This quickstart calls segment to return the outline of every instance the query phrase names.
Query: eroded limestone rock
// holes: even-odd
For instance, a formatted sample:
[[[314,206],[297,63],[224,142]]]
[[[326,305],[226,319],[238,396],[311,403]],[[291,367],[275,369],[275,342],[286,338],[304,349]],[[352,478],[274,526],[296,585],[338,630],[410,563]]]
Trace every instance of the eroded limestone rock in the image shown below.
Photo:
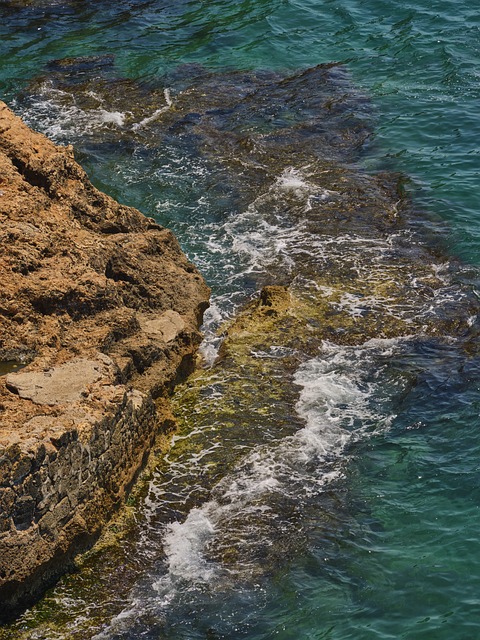
[[[14,373],[7,376],[6,381],[6,387],[24,399],[32,400],[35,404],[54,405],[70,403],[81,399],[82,395],[86,395],[88,387],[99,380],[102,375],[102,362],[83,359],[74,359],[58,367],[41,372]]]
[[[81,167],[75,161],[72,149],[59,147],[27,127],[0,102],[0,275],[2,283],[0,298],[0,388],[0,618],[10,615],[18,605],[29,602],[67,567],[74,555],[95,540],[104,524],[124,498],[159,430],[170,423],[165,403],[155,404],[154,398],[167,395],[174,383],[191,371],[200,336],[198,329],[210,293],[194,266],[185,257],[172,233],[134,209],[119,204],[93,187]]]

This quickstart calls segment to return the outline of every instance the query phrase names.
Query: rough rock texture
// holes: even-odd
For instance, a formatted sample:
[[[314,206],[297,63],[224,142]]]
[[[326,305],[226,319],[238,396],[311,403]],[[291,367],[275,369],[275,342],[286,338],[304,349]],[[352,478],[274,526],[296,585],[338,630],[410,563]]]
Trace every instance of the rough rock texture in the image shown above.
[[[185,257],[172,233],[132,208],[122,206],[93,187],[81,167],[75,162],[72,149],[59,147],[27,127],[0,102],[0,278],[0,372],[9,374],[0,376],[0,617],[7,617],[16,606],[27,603],[65,569],[70,558],[93,541],[134,480],[160,426],[169,420],[165,401],[153,402],[166,396],[174,384],[192,369],[195,352],[200,339],[198,327],[208,303],[209,290],[192,264]],[[26,365],[13,373],[14,363]]]

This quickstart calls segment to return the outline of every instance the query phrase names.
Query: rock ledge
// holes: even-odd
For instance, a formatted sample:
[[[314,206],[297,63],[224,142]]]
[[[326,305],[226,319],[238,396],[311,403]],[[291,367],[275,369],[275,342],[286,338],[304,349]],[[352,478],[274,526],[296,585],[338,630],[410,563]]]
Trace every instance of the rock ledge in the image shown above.
[[[191,371],[200,337],[198,329],[210,292],[194,266],[186,259],[172,233],[134,209],[119,204],[93,187],[82,168],[75,162],[72,149],[59,147],[31,130],[0,101],[0,275],[0,471],[0,619],[5,619],[34,599],[66,569],[71,558],[93,542],[117,506],[122,503],[159,430],[170,422],[166,398],[173,385]]]

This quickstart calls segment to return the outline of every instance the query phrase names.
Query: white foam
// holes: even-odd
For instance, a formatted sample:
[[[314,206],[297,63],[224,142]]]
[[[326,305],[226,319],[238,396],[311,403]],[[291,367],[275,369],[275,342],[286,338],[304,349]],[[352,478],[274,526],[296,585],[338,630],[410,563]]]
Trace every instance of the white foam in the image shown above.
[[[65,137],[70,140],[73,136],[90,134],[104,126],[115,126],[120,128],[125,126],[126,119],[130,112],[122,112],[103,108],[103,98],[91,90],[86,94],[98,101],[98,107],[84,110],[77,105],[74,94],[54,88],[49,82],[45,82],[40,88],[39,95],[21,115],[28,124],[41,123],[41,128],[43,132],[55,141],[64,141]],[[133,131],[144,127],[158,118],[173,105],[169,89],[165,88],[164,93],[166,104],[147,117],[132,126]]]
[[[118,111],[107,111],[103,109],[99,109],[95,114],[98,118],[98,122],[108,123],[112,123],[120,127],[124,126],[126,114]]]
[[[270,191],[276,190],[294,191],[298,196],[307,195],[309,198],[313,196],[317,199],[325,200],[334,195],[338,195],[338,192],[326,189],[318,185],[308,181],[304,170],[293,167],[287,167],[276,179],[274,186]]]
[[[297,169],[293,167],[287,167],[283,172],[276,180],[276,186],[281,189],[290,190],[294,190],[303,189],[312,190],[312,185],[307,182],[302,172]]]
[[[116,126],[120,128],[124,126],[127,114],[119,111],[110,111],[101,107],[101,99],[95,95],[91,96],[98,100],[99,107],[85,110],[81,109],[76,103],[74,95],[62,90],[55,89],[47,82],[41,86],[38,97],[34,98],[27,110],[23,110],[21,114],[24,120],[30,125],[40,129],[54,141],[61,142],[73,140],[75,137],[90,134],[104,127]]]
[[[220,346],[222,339],[218,337],[210,336],[206,336],[201,345],[199,350],[204,361],[207,366],[211,366],[216,360],[218,356]]]
[[[199,582],[209,582],[216,573],[216,568],[205,560],[201,552],[214,533],[215,528],[208,516],[208,510],[214,510],[214,503],[209,503],[208,508],[192,509],[184,523],[173,523],[168,526],[164,539],[164,549],[167,556],[168,570],[170,577],[194,583]],[[160,589],[161,585],[157,583],[155,588]]]
[[[246,273],[262,273],[272,268],[290,273],[294,266],[293,256],[299,251],[311,251],[316,239],[305,227],[306,221],[302,219],[287,224],[284,213],[285,199],[291,193],[297,198],[299,207],[311,209],[313,201],[325,200],[338,194],[310,181],[304,170],[288,166],[276,179],[265,192],[258,195],[245,211],[230,218],[224,225],[222,235],[217,244],[223,252],[230,250],[241,258],[242,267]]]
[[[150,116],[145,118],[141,122],[137,123],[132,126],[132,130],[137,130],[149,124],[159,118],[160,116],[171,108],[173,104],[170,93],[170,89],[166,88],[164,90],[164,94],[166,105],[158,109]]]

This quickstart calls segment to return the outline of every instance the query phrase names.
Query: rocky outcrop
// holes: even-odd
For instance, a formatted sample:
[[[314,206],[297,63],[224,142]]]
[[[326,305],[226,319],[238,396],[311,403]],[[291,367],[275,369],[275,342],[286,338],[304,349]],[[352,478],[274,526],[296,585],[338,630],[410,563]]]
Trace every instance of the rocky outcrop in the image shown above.
[[[0,616],[6,618],[17,606],[27,603],[64,571],[72,557],[95,540],[108,518],[124,498],[159,430],[170,421],[165,399],[175,383],[191,371],[200,336],[198,329],[210,293],[196,269],[184,256],[173,234],[136,210],[119,204],[93,187],[82,168],[75,162],[72,149],[57,146],[27,127],[0,102],[0,230],[2,250],[0,258],[0,440]]]

